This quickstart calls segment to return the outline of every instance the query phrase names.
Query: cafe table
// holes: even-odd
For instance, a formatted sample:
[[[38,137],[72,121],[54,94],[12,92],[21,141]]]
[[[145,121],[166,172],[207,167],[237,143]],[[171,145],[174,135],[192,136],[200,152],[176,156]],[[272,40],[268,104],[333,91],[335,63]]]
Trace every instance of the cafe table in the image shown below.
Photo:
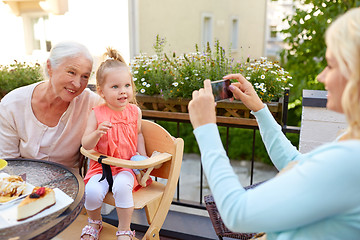
[[[19,175],[26,174],[26,182],[34,186],[46,186],[54,189],[57,188],[59,189],[73,200],[71,204],[67,207],[58,211],[52,212],[50,214],[37,219],[32,220],[29,217],[28,221],[22,223],[21,221],[10,227],[0,226],[0,240],[23,240],[34,239],[39,240],[50,239],[54,237],[71,224],[78,215],[83,207],[85,199],[84,194],[84,184],[83,180],[77,171],[68,168],[62,165],[53,162],[31,159],[5,159],[8,163],[8,165],[0,171],[2,173],[6,173],[10,175]],[[0,213],[5,209],[0,208]]]

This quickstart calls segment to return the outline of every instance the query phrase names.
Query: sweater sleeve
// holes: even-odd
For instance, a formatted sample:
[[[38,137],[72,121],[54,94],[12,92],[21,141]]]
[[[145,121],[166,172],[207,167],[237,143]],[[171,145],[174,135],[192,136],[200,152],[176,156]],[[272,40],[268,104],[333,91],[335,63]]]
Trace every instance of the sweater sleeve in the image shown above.
[[[257,112],[250,112],[255,116],[258,123],[260,132],[263,142],[270,157],[275,166],[280,170],[286,166],[290,161],[296,160],[300,157],[300,153],[291,143],[286,137],[281,130],[281,126],[276,122],[271,113],[265,104],[265,107]]]
[[[11,111],[8,104],[5,103],[6,99],[5,96],[0,103],[0,154],[0,158],[15,158],[20,156],[19,143],[20,145],[20,139],[18,135],[16,130],[16,126],[14,116]]]
[[[324,147],[310,154],[304,154],[299,164],[292,169],[258,186],[258,187],[245,192],[231,166],[222,144],[216,124],[207,124],[195,129],[194,133],[200,148],[202,165],[219,211],[226,226],[234,232],[257,232],[264,231],[270,233],[293,230],[299,231],[315,222],[330,218],[335,215],[348,211],[352,208],[357,206],[360,199],[356,184],[360,179],[357,169],[359,169],[360,165],[355,152],[360,153],[356,144],[352,146],[346,146],[332,145]],[[313,232],[318,230],[323,233],[324,229],[310,228]],[[307,229],[304,233],[311,231]]]

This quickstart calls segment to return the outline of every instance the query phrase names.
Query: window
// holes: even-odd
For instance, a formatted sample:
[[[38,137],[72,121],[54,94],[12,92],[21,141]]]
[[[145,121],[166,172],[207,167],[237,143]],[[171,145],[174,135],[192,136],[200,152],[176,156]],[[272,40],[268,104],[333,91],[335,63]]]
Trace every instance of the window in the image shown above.
[[[232,18],[231,25],[231,49],[238,49],[238,41],[239,29],[238,31],[239,27],[239,23],[238,18]]]
[[[48,15],[39,15],[33,14],[29,15],[23,15],[26,47],[27,54],[32,54],[37,51],[44,52],[49,52],[52,46],[50,39],[49,32],[49,20]]]
[[[33,27],[33,44],[34,50],[40,50],[49,52],[51,48],[51,41],[47,40],[49,39],[47,35],[47,27],[49,23],[48,16],[43,16],[45,17],[34,18],[32,23]]]
[[[277,38],[277,30],[276,26],[270,26],[270,38]]]
[[[213,23],[212,16],[207,14],[205,14],[202,19],[202,43],[203,47],[206,47],[208,42],[212,47],[212,27]]]

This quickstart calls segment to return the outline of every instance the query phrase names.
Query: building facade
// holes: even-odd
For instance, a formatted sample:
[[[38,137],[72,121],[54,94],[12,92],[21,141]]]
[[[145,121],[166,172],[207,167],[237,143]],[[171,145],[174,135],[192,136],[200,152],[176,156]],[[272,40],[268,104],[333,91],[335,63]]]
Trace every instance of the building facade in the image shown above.
[[[166,38],[167,44],[165,51],[173,51],[177,53],[194,52],[196,43],[201,49],[208,42],[213,46],[215,40],[219,40],[222,47],[236,59],[241,60],[248,57],[257,57],[264,56],[266,52],[266,22],[267,0],[225,0],[221,1],[215,0],[110,0],[101,1],[97,0],[9,0],[0,2],[0,21],[2,25],[2,30],[0,42],[0,64],[8,64],[14,60],[44,63],[52,46],[58,42],[66,40],[72,40],[80,42],[87,46],[97,61],[109,45],[119,50],[127,61],[141,52],[154,55],[153,46],[156,35]]]
[[[249,56],[254,57],[264,56],[265,52],[265,40],[267,1],[263,0],[252,1],[250,0],[225,0],[221,1],[215,0],[182,0],[178,1],[174,0],[136,0],[131,3],[133,9],[137,9],[132,12],[133,21],[134,25],[130,29],[132,37],[132,53],[135,54],[142,52],[150,54],[155,52],[153,50],[153,45],[156,35],[166,38],[167,42],[168,51],[174,51],[178,53],[195,52],[195,43],[202,49],[208,41],[212,47],[215,40],[219,40],[221,46],[236,59],[240,60]]]

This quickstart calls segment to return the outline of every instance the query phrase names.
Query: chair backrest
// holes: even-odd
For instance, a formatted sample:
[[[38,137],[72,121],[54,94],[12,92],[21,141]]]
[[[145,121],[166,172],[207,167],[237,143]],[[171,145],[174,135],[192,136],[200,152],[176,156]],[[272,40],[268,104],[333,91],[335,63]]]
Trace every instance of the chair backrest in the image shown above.
[[[165,152],[171,154],[174,158],[178,153],[176,147],[175,140],[168,132],[168,131],[159,125],[151,121],[147,120],[142,120],[142,132],[144,137],[147,154],[150,157],[154,150],[162,153]],[[167,161],[169,162],[164,163],[162,167],[158,169],[153,170],[150,175],[157,177],[168,179],[171,165],[171,161]],[[181,152],[181,159],[182,157],[182,150]]]

